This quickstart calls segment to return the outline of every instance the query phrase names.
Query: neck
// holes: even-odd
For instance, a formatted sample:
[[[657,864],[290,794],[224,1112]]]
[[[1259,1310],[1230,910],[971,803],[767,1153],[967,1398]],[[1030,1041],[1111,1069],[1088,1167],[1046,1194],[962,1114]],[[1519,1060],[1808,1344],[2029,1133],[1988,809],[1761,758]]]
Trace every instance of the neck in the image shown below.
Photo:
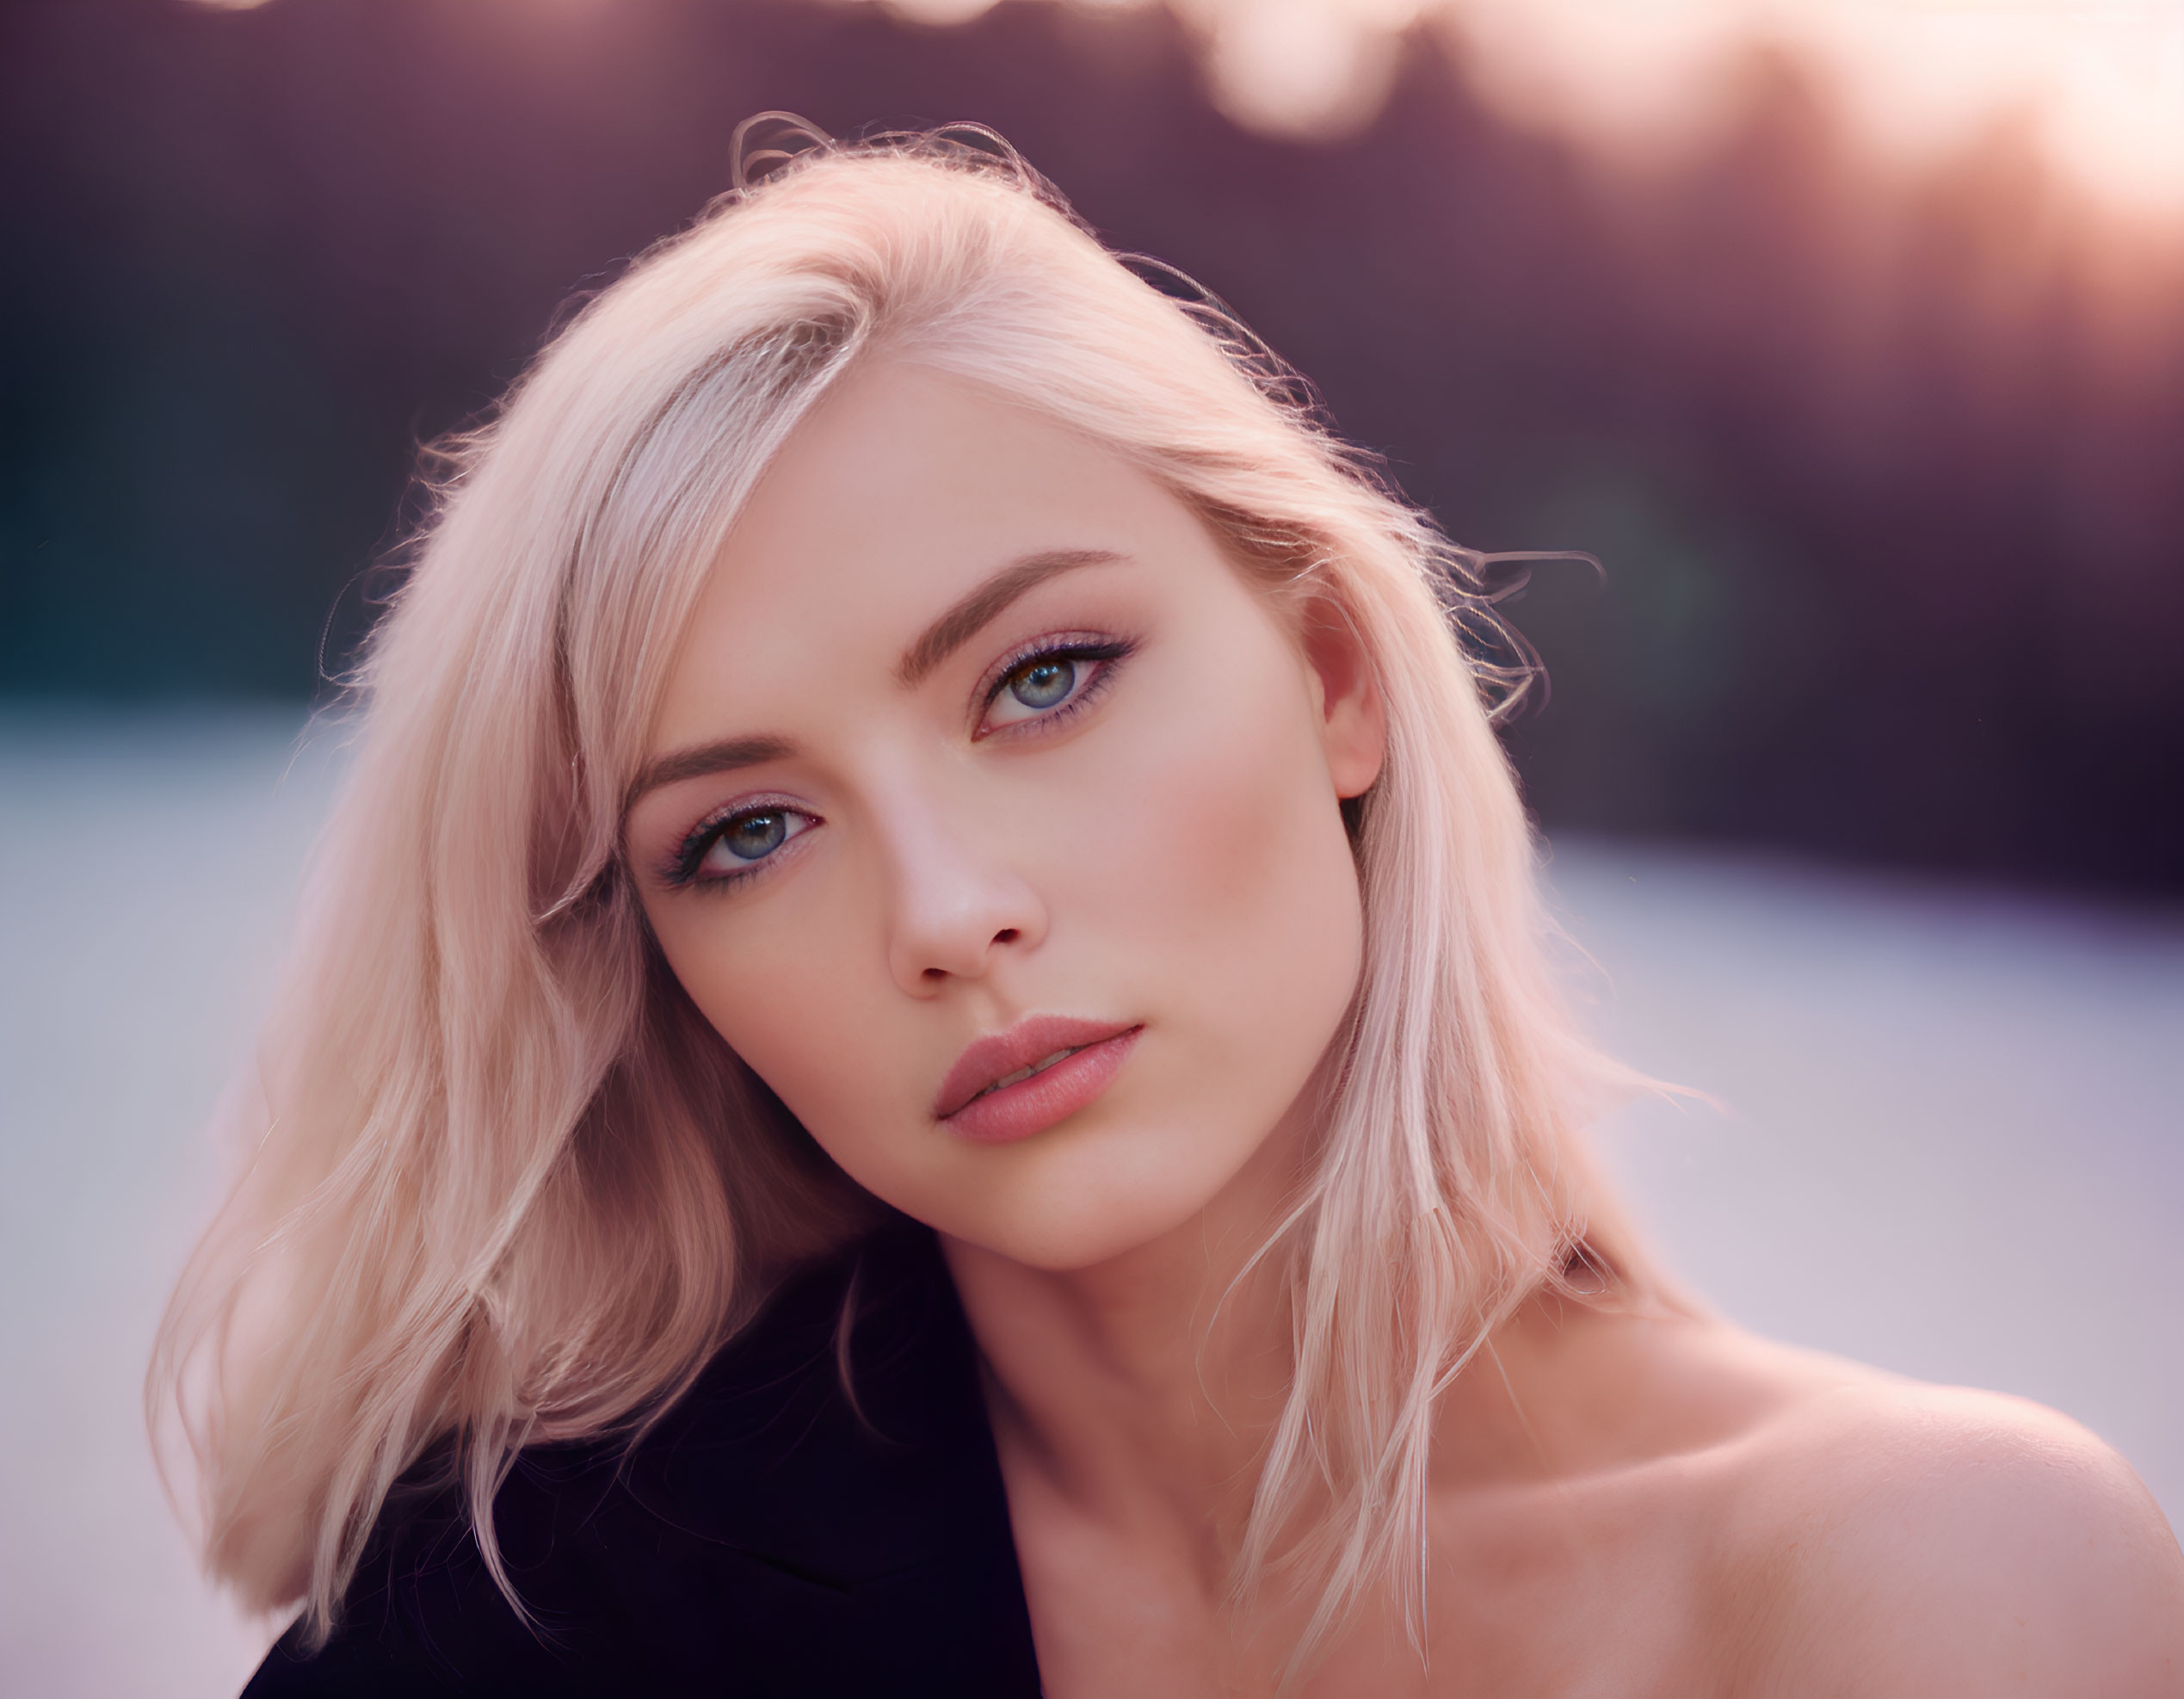
[[[1291,1390],[1293,1358],[1289,1290],[1277,1257],[1246,1268],[1278,1224],[1299,1174],[1301,1136],[1281,1129],[1213,1202],[1173,1230],[1099,1265],[1059,1271],[1036,1269],[963,1241],[943,1239],[943,1249],[988,1372],[988,1402],[1013,1489],[1027,1472],[1080,1515],[1182,1541],[1213,1594],[1223,1589],[1257,1485],[1262,1452]]]

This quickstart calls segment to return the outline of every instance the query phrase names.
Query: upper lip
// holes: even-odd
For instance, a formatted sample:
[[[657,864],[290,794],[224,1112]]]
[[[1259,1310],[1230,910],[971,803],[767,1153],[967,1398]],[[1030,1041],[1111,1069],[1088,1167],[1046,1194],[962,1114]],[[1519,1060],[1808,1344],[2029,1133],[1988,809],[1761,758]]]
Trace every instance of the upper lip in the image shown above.
[[[940,1087],[932,1107],[935,1118],[946,1120],[998,1080],[1061,1052],[1078,1049],[1134,1031],[1135,1023],[1096,1021],[1057,1016],[1033,1016],[1003,1031],[977,1038],[960,1054]]]

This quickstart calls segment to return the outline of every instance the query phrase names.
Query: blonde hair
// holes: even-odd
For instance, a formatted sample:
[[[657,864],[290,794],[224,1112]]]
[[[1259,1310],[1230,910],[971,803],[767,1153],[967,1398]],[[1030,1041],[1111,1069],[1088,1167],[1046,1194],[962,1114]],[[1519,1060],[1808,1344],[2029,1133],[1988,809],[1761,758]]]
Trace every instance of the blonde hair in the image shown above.
[[[739,507],[787,433],[848,367],[885,355],[986,385],[1108,444],[1194,508],[1268,596],[1337,609],[1361,641],[1387,707],[1387,761],[1353,819],[1367,929],[1362,982],[1328,1088],[1317,1169],[1278,1242],[1294,1296],[1295,1384],[1267,1454],[1237,1572],[1240,1586],[1280,1569],[1312,1591],[1306,1646],[1389,1579],[1414,1605],[1433,1404],[1495,1325],[1580,1254],[1597,1203],[1570,1137],[1591,1088],[1617,1075],[1569,1026],[1547,968],[1531,836],[1489,714],[1517,680],[1465,654],[1451,627],[1484,609],[1469,559],[1325,428],[1298,380],[1218,306],[1119,264],[1013,153],[965,132],[805,146],[645,257],[558,334],[491,424],[456,446],[410,573],[354,683],[365,712],[355,769],[318,847],[295,949],[255,1066],[221,1113],[256,1153],[170,1306],[148,1388],[156,1414],[178,1412],[200,1473],[208,1565],[259,1609],[303,1600],[307,1634],[324,1636],[397,1476],[443,1446],[498,1579],[491,1500],[519,1446],[634,1427],[676,1396],[785,1270],[856,1233],[870,1208],[689,1005],[650,942],[619,856],[621,814],[676,639]]]

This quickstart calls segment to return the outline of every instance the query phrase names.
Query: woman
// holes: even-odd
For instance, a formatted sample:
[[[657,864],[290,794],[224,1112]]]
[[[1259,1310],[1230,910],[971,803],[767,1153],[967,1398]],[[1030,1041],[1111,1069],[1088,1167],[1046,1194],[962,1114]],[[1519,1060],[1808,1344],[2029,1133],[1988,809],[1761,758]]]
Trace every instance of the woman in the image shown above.
[[[303,1606],[250,1692],[1196,1694],[2175,1692],[2184,1675],[2184,1559],[2122,1463],[2065,1420],[2008,1399],[1927,1388],[1743,1338],[1663,1289],[1582,1161],[1574,1128],[1625,1078],[1573,1035],[1545,969],[1530,837],[1488,713],[1510,680],[1465,658],[1451,630],[1480,611],[1463,559],[1323,429],[1283,371],[1215,309],[1179,303],[1108,256],[1015,158],[947,136],[805,146],[589,304],[458,460],[412,577],[371,648],[356,773],[325,837],[293,969],[238,1118],[258,1155],[183,1282],[154,1375],[193,1413],[212,1566],[256,1607]]]

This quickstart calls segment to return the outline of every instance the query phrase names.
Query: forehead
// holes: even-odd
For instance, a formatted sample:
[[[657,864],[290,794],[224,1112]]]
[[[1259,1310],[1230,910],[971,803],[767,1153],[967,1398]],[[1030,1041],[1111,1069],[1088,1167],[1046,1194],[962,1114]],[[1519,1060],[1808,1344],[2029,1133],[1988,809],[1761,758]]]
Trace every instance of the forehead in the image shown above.
[[[691,673],[713,675],[731,662],[757,688],[780,671],[806,667],[816,652],[891,670],[901,649],[935,615],[997,570],[1030,553],[1055,549],[1107,550],[1132,562],[1213,552],[1210,540],[1182,503],[1111,449],[978,386],[902,361],[880,361],[850,374],[798,425],[754,491],[711,571],[669,681],[669,701],[686,694]]]

